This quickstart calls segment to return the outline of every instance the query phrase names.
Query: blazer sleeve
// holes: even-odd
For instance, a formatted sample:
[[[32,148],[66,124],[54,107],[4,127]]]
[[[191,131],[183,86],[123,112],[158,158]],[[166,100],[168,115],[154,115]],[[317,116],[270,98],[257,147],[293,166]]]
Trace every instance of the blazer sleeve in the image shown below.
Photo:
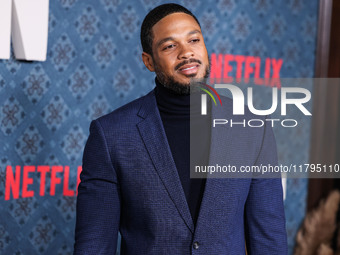
[[[81,181],[78,187],[78,191],[76,211],[76,222],[74,252],[75,255],[82,254],[93,254],[97,255],[102,254],[116,254],[118,232],[119,228],[120,212],[120,200],[119,189],[116,172],[113,166],[106,140],[101,126],[98,120],[91,121],[90,130],[90,134],[84,149],[83,160],[83,168],[80,177]]]
[[[245,230],[247,250],[249,255],[258,254],[284,255],[288,253],[287,242],[287,237],[285,225],[285,220],[283,198],[283,193],[281,179],[281,175],[280,174],[273,178],[253,178],[251,184],[245,207]],[[278,165],[276,146],[274,135],[272,129],[267,123],[265,127],[261,148],[257,159],[255,165]]]

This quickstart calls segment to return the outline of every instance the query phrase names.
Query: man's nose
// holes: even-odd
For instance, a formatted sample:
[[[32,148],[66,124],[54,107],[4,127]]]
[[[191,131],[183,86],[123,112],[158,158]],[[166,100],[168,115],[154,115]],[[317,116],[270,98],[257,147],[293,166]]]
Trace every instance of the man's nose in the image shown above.
[[[178,59],[188,59],[194,56],[194,52],[193,51],[189,45],[181,45],[179,54],[178,55]]]

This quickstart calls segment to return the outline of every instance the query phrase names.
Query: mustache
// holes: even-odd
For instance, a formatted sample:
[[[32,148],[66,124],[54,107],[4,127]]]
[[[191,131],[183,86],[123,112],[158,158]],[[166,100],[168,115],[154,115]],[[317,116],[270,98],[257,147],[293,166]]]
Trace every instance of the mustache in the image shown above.
[[[197,62],[195,63],[201,64],[201,61],[197,59],[188,59],[190,60],[186,60],[182,62],[175,66],[175,70],[177,70],[183,66],[187,64],[193,63]]]

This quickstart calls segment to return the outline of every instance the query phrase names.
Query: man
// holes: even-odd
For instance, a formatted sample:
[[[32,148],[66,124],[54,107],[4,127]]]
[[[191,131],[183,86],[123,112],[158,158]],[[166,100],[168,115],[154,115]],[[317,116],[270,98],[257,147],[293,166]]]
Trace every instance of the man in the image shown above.
[[[209,76],[209,60],[199,22],[191,12],[178,4],[165,4],[155,8],[144,19],[141,30],[141,39],[143,50],[142,58],[145,65],[149,70],[156,73],[156,88],[148,94],[92,122],[83,158],[83,169],[78,190],[77,207],[77,216],[74,254],[115,254],[118,230],[121,234],[121,254],[245,254],[245,243],[249,254],[286,254],[287,250],[282,195],[281,179],[190,179],[189,93],[192,79],[203,79]],[[227,132],[213,131],[211,135],[205,135],[197,142],[204,146],[202,156],[196,156],[196,160],[208,165],[216,158],[233,165],[247,164],[277,163],[275,143],[271,128],[264,127],[258,129],[236,128]],[[206,126],[208,122],[199,120],[198,125]],[[230,102],[225,100],[224,105],[230,110]]]

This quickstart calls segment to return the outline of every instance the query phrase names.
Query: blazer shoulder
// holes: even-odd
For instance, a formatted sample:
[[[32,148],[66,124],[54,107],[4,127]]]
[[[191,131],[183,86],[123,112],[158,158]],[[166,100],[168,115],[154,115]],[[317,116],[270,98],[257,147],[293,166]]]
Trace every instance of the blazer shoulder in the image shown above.
[[[111,112],[96,119],[95,121],[99,122],[103,129],[107,128],[118,127],[127,127],[128,125],[135,124],[140,120],[139,113],[142,107],[150,106],[154,104],[156,107],[156,100],[154,94],[154,89],[147,94],[128,103],[116,109]]]

